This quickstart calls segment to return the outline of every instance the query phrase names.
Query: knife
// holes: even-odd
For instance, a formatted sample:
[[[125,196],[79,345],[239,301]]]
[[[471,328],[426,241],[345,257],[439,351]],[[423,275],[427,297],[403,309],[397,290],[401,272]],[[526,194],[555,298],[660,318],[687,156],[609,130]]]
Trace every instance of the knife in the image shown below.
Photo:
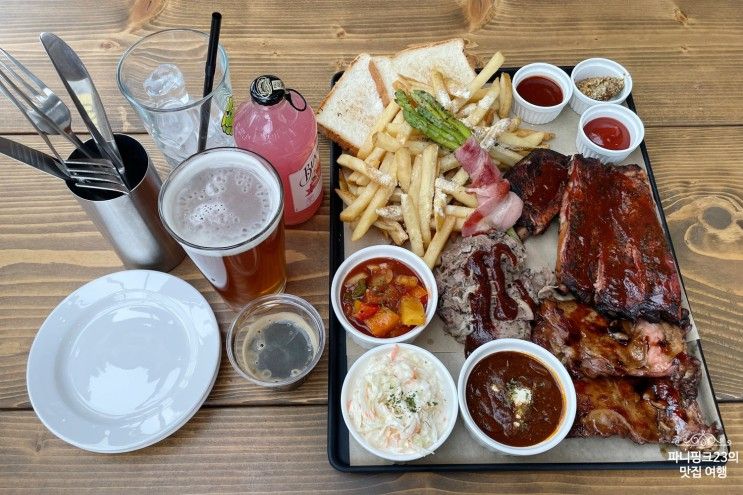
[[[61,38],[51,33],[45,32],[40,34],[40,40],[82,118],[101,152],[111,159],[123,181],[128,186],[122,158],[115,141],[111,127],[99,95],[87,70],[77,54]]]
[[[0,153],[23,163],[25,163],[41,171],[66,181],[70,178],[62,173],[58,166],[58,162],[51,156],[19,143],[0,136]]]

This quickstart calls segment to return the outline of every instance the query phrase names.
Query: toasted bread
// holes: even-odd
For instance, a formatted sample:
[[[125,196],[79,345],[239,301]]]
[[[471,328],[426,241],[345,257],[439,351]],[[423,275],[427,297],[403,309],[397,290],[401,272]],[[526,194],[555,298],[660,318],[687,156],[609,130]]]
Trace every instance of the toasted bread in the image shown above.
[[[377,118],[385,108],[383,102],[369,68],[370,55],[362,53],[350,64],[340,79],[320,104],[317,111],[317,123],[324,134],[343,148],[355,154],[364,142],[374,126]]]
[[[446,78],[451,80],[459,86],[464,87],[474,78],[476,74],[465,51],[465,42],[461,37],[440,42],[412,46],[398,53],[392,57],[373,57],[370,64],[376,85],[383,88],[379,93],[380,98],[387,103],[394,95],[393,83],[401,75],[421,82],[430,84],[430,75],[432,70],[436,69],[442,72]]]

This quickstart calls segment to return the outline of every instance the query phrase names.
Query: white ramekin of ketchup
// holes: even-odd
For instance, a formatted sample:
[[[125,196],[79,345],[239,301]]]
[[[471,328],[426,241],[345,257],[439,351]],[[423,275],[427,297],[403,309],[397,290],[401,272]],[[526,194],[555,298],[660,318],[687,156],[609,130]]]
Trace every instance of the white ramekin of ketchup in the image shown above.
[[[525,122],[532,124],[545,124],[555,119],[572,97],[573,91],[573,85],[569,76],[560,68],[551,64],[543,63],[533,63],[523,67],[517,71],[513,78],[514,113],[520,117]]]
[[[629,108],[616,104],[606,103],[590,107],[580,116],[576,142],[577,151],[587,157],[597,158],[606,163],[618,163],[628,157],[640,144],[644,138],[644,125],[638,116]]]

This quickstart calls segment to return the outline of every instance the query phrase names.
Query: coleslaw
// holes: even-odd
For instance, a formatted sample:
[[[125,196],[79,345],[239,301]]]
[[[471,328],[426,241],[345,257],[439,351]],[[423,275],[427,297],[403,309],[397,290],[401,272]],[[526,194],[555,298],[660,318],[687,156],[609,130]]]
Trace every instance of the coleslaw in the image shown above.
[[[394,345],[390,351],[371,358],[366,368],[359,373],[346,405],[349,417],[358,433],[372,446],[378,449],[397,454],[430,453],[430,448],[443,433],[448,422],[447,413],[447,402],[438,370],[425,356]]]

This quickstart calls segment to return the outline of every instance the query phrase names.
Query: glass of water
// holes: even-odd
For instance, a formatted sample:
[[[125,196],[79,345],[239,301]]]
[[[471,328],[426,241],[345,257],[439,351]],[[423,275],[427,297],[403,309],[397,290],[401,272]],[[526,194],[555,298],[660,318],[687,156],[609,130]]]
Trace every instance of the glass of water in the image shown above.
[[[197,145],[201,110],[204,105],[211,104],[206,148],[233,146],[232,129],[233,103],[229,72],[228,58],[223,46],[219,45],[213,89],[209,95],[202,97],[209,36],[205,33],[189,29],[169,29],[146,36],[124,52],[117,68],[117,81],[119,89],[139,115],[146,129],[164,155],[169,165],[175,167],[197,151]]]

